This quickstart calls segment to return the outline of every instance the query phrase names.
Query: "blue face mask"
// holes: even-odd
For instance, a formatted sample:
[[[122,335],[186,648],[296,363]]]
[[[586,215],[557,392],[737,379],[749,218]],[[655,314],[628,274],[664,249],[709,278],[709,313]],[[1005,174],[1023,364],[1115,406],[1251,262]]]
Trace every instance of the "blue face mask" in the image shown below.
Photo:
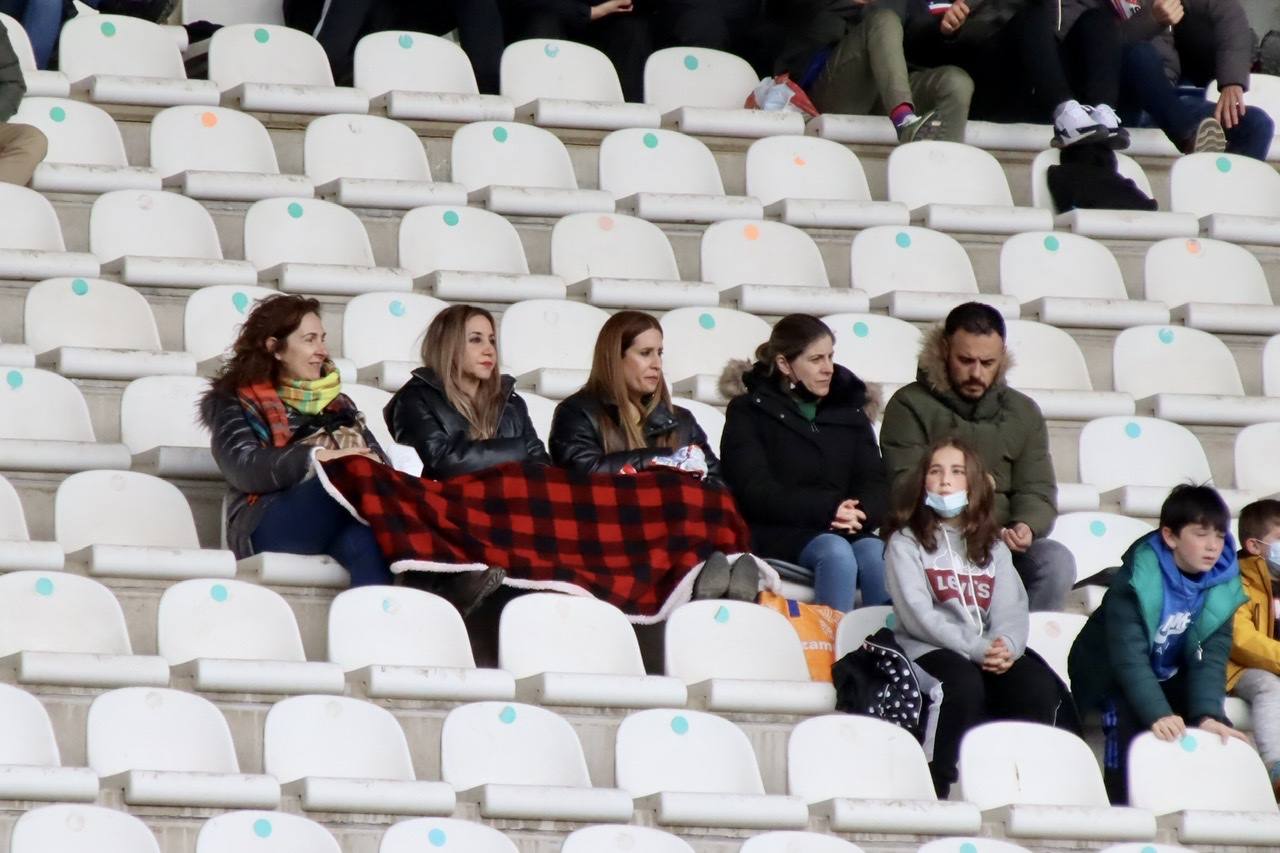
[[[959,491],[944,495],[927,491],[924,503],[938,515],[948,519],[957,517],[968,505],[967,491]]]

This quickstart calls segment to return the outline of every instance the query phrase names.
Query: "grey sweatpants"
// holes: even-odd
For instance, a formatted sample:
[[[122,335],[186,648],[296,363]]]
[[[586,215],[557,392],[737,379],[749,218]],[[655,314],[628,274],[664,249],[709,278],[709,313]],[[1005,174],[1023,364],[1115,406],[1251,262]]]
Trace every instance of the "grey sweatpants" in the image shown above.
[[[1264,670],[1251,668],[1244,670],[1233,691],[1236,696],[1250,703],[1254,739],[1259,753],[1269,771],[1280,761],[1280,676]]]

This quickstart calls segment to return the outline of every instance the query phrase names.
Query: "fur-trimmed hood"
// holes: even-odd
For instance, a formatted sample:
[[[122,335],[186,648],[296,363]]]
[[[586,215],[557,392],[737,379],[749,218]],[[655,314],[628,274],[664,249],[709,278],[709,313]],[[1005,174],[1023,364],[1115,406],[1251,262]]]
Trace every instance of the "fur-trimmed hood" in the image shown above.
[[[743,359],[732,359],[724,367],[717,388],[726,399],[732,399],[754,389],[759,382],[773,381],[766,373],[761,363]],[[833,378],[832,392],[842,390],[850,394],[860,394],[863,399],[859,405],[873,423],[878,419],[883,406],[883,389],[879,383],[864,382],[846,368],[836,364],[836,374]]]
[[[957,396],[951,386],[946,365],[947,358],[945,328],[943,323],[937,323],[923,334],[919,354],[917,380],[925,384],[936,396]],[[1014,362],[1013,354],[1006,349],[1002,362],[991,388],[995,389],[1006,385],[1006,377]]]

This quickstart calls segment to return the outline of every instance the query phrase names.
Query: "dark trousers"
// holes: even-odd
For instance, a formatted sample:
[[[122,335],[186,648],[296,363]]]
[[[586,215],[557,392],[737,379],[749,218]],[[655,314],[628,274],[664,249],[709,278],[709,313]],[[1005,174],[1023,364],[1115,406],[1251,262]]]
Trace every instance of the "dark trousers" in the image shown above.
[[[352,586],[392,583],[392,575],[370,528],[353,518],[348,511],[331,497],[317,478],[311,478],[291,488],[268,506],[250,540],[256,552],[267,551],[311,555],[325,554],[333,558],[349,572]]]
[[[1005,673],[997,675],[983,670],[965,657],[950,650],[940,649],[920,656],[914,662],[941,682],[944,696],[939,712],[930,771],[939,799],[947,799],[951,786],[958,778],[957,764],[961,739],[970,728],[991,720],[1017,720],[1049,724],[1056,723],[1060,700],[1059,682],[1049,667],[1035,655],[1024,654]]]
[[[1113,805],[1128,805],[1127,775],[1129,747],[1135,737],[1148,729],[1139,721],[1132,707],[1121,694],[1107,698],[1103,705],[1102,724],[1104,736],[1103,773],[1108,797]],[[1181,716],[1188,725],[1193,724],[1187,718],[1187,692],[1185,677],[1180,672],[1160,684],[1166,698],[1174,714]]]
[[[645,63],[652,50],[651,18],[641,11],[608,15],[598,20],[582,23],[574,20],[566,14],[551,10],[530,11],[519,25],[518,39],[554,39],[578,41],[595,47],[605,53],[613,63],[619,76],[624,97],[628,102],[643,103],[643,84]]]
[[[740,53],[744,43],[760,20],[761,0],[660,0],[656,7],[660,39],[664,46],[695,46]]]

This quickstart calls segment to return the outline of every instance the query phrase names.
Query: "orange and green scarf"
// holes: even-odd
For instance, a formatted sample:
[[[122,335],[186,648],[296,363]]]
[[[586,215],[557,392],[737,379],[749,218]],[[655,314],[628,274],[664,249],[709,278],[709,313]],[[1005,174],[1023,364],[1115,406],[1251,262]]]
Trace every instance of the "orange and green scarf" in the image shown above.
[[[327,365],[328,372],[318,380],[284,380],[278,387],[265,380],[242,388],[238,392],[239,401],[255,434],[264,445],[283,447],[289,444],[293,436],[288,417],[288,407],[312,417],[321,413],[337,400],[346,401],[341,396],[341,382],[339,372],[331,365]]]

